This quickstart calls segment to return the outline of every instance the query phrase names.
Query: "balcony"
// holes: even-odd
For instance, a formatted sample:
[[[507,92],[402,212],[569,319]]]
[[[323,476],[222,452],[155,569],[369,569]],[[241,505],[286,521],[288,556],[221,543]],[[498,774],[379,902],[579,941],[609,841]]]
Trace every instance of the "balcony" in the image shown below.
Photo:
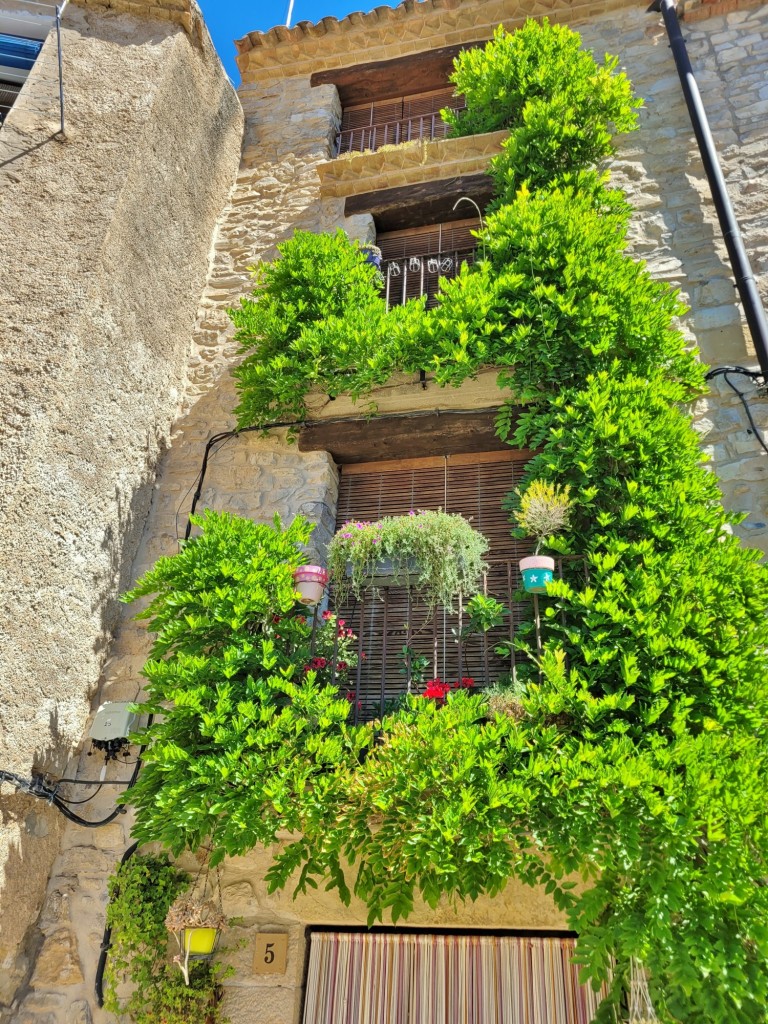
[[[336,140],[335,156],[353,152],[375,151],[384,146],[398,145],[413,141],[428,141],[447,137],[450,128],[442,119],[438,112],[384,123],[366,125],[339,131]],[[450,108],[457,112],[466,108],[460,106]]]
[[[464,105],[456,101],[451,89],[441,89],[433,91],[344,109],[340,129],[336,141],[335,155],[378,150],[384,146],[394,146],[415,141],[426,141],[445,138],[450,130],[440,116],[440,109],[449,108],[457,111],[465,109]]]
[[[504,625],[485,633],[466,634],[463,601],[452,614],[441,608],[430,611],[407,586],[382,584],[361,599],[336,610],[338,615],[357,636],[358,665],[341,686],[353,708],[352,720],[356,723],[373,720],[396,709],[406,694],[421,695],[428,680],[439,679],[452,685],[471,678],[470,688],[478,691],[502,679],[515,680],[523,664],[530,672],[531,661],[525,650],[541,654],[547,626],[543,612],[545,597],[523,594],[517,555],[513,559],[491,559],[483,583],[483,593],[496,597],[510,610]],[[588,579],[588,569],[581,557],[556,560],[556,576],[581,588]],[[502,655],[495,651],[501,644],[510,652]]]
[[[480,226],[476,218],[380,234],[376,241],[382,251],[381,271],[384,279],[383,292],[388,308],[403,304],[411,299],[426,296],[428,309],[436,304],[440,278],[454,278],[463,264],[470,264],[474,261],[476,241],[472,233]]]

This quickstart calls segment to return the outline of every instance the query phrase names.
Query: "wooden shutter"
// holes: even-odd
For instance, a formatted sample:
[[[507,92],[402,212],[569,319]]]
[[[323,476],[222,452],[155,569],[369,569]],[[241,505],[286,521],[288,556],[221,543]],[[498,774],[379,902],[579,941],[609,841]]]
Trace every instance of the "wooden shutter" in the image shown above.
[[[339,611],[360,637],[366,656],[354,694],[361,717],[375,717],[405,690],[404,662],[401,653],[404,644],[431,661],[427,678],[437,677],[452,683],[468,675],[482,686],[511,671],[510,661],[496,655],[493,648],[499,640],[512,638],[524,610],[512,604],[513,595],[520,585],[518,559],[531,552],[530,543],[512,539],[509,515],[502,506],[505,497],[521,480],[525,462],[519,452],[507,451],[342,466],[336,528],[351,520],[375,520],[383,516],[407,514],[410,510],[439,509],[463,515],[489,539],[488,568],[482,589],[500,600],[512,611],[504,626],[459,646],[452,630],[458,629],[463,615],[460,605],[452,614],[438,608],[431,616],[424,604],[404,587],[381,587],[378,596],[350,603]]]

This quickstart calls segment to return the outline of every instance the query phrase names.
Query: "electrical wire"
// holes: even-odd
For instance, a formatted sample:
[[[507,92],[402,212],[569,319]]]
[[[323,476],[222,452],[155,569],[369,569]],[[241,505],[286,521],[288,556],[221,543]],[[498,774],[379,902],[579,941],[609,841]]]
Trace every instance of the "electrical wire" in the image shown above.
[[[751,430],[762,449],[768,454],[768,446],[763,439],[759,429],[753,417],[752,412],[747,401],[747,393],[739,390],[730,378],[729,374],[734,374],[747,377],[754,381],[759,381],[758,389],[766,387],[766,382],[762,372],[752,370],[739,366],[724,366],[710,370],[705,377],[708,382],[718,376],[723,376],[727,384],[738,397],[745,411]]]
[[[94,799],[98,795],[102,788],[102,784],[99,784],[93,793],[81,800],[74,800],[58,795],[58,799],[67,804],[67,806],[73,806],[87,803]]]
[[[108,954],[111,947],[111,936],[112,930],[110,925],[106,924],[100,947],[100,953],[96,971],[95,982],[95,989],[97,1004],[100,1008],[104,1005],[103,977],[106,965]],[[134,842],[131,846],[127,848],[122,857],[120,862],[120,866],[124,865],[133,855],[138,847],[138,842]]]
[[[0,782],[7,782],[29,795],[43,799],[57,808],[62,815],[73,823],[86,828],[96,828],[104,826],[110,823],[120,814],[126,812],[124,805],[117,805],[105,818],[95,821],[84,818],[69,809],[68,803],[78,804],[88,801],[69,801],[58,796],[55,788],[51,789],[41,776],[27,779],[13,772],[0,769]],[[126,791],[132,787],[138,777],[142,765],[141,756],[145,748],[144,744],[140,749],[130,779],[124,782],[126,786]],[[147,729],[152,725],[154,716],[150,714],[147,721]],[[84,784],[93,784],[92,780],[87,780]]]

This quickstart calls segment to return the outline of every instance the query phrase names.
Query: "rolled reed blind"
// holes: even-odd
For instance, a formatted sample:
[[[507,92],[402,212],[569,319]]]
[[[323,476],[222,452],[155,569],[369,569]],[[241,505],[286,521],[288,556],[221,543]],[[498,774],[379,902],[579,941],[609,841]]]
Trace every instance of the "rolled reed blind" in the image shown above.
[[[382,260],[403,259],[411,256],[432,255],[455,252],[473,252],[478,242],[471,233],[479,229],[479,221],[474,218],[440,224],[428,225],[396,231],[379,233],[377,237],[377,245],[382,249]]]
[[[443,108],[453,106],[457,103],[451,88],[439,90],[402,97],[347,107],[342,112],[341,132],[368,126],[381,125],[399,121],[405,121],[438,112]]]
[[[471,935],[434,935],[314,932],[311,939],[303,1024],[590,1024],[606,991],[595,992],[578,982],[578,968],[571,963],[576,939]]]
[[[515,451],[470,454],[398,461],[388,461],[342,466],[337,511],[337,529],[350,520],[377,520],[383,516],[407,514],[411,510],[438,509],[463,515],[490,541],[489,560],[519,558],[529,553],[530,544],[512,539],[509,513],[502,508],[503,499],[521,482],[526,460]]]
[[[428,608],[420,597],[399,584],[382,587],[375,598],[349,602],[337,610],[361,639],[366,656],[349,685],[349,694],[364,719],[385,714],[406,689],[401,653],[404,645],[429,661],[425,679],[436,678],[452,683],[469,676],[480,687],[498,680],[513,669],[510,660],[494,651],[499,641],[512,641],[527,609],[513,600],[521,583],[517,561],[531,552],[531,542],[512,539],[508,512],[503,507],[504,498],[521,480],[527,455],[510,450],[342,466],[336,528],[352,520],[374,521],[384,516],[407,514],[410,510],[439,509],[464,516],[489,539],[488,568],[480,589],[502,601],[509,612],[502,625],[486,633],[473,635],[459,647],[456,638],[462,623],[461,601],[453,611]]]

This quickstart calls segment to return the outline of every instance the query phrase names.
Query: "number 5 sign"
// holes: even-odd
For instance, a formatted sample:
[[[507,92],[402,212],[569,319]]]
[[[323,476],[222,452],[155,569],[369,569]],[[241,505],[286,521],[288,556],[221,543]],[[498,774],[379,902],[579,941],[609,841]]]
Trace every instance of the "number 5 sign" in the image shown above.
[[[254,974],[285,974],[287,965],[288,937],[287,933],[257,933],[253,970]]]

